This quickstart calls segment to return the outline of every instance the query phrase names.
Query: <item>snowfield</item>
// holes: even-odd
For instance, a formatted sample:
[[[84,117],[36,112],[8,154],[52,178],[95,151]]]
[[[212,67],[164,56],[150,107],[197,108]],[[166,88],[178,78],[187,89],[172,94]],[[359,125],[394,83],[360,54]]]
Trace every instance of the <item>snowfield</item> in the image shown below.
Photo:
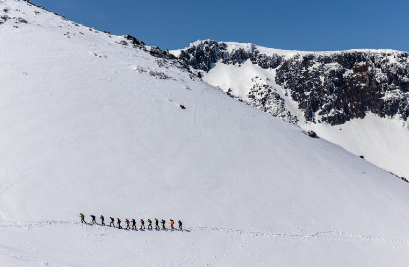
[[[138,48],[119,44],[125,37],[111,35],[79,25],[21,1],[0,1],[0,11],[8,17],[0,27],[0,266],[306,266],[406,266],[409,259],[409,184],[326,140],[310,138],[299,128],[232,99],[216,88],[191,75],[175,61],[157,58]],[[185,231],[130,231],[96,225],[80,225],[79,212],[84,212],[89,223],[91,214],[104,216],[107,224],[109,216],[124,219],[168,219],[183,220]],[[19,22],[22,17],[27,23]]]

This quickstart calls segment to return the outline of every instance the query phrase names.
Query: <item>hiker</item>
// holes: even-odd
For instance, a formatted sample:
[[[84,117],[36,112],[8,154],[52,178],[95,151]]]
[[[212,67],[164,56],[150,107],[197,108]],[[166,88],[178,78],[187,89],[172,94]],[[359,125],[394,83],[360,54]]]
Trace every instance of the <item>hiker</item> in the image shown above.
[[[114,220],[114,218],[112,217],[110,217],[110,221],[111,219],[110,223],[110,227],[113,226],[111,227],[115,227]]]
[[[155,229],[157,230],[161,229],[159,227],[159,222],[157,218],[155,218]]]
[[[118,217],[117,220],[117,224],[119,229],[122,229],[121,225],[121,221]]]
[[[134,219],[132,219],[132,229],[136,229],[135,230],[137,229],[136,224],[136,220]]]
[[[130,222],[126,217],[126,222],[125,220],[126,224],[126,229],[130,229]]]
[[[178,221],[178,225],[180,230],[182,230],[182,223],[179,219]]]
[[[85,215],[82,213],[80,213],[81,223],[86,223],[85,219]]]
[[[141,224],[140,229],[145,229],[144,222],[144,220],[142,219],[140,220]]]
[[[148,229],[152,230],[152,222],[149,218],[148,221]]]
[[[102,214],[100,217],[101,221],[101,225],[104,226],[105,226],[104,220],[104,216]]]
[[[94,215],[90,215],[90,216],[92,219],[92,224],[96,224],[95,217]]]
[[[165,224],[165,220],[163,219],[161,220],[162,228],[162,229],[166,229]]]
[[[174,228],[174,220],[172,219],[170,219],[170,224],[172,231]]]

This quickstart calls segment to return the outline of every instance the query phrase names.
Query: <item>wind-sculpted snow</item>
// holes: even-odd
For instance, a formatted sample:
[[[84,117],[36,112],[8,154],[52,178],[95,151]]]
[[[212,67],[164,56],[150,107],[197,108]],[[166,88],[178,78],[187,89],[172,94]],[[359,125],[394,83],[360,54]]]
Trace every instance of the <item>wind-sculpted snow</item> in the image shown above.
[[[197,77],[194,70],[188,70],[168,52],[154,48],[131,36],[117,36],[81,25],[22,1],[0,1],[0,11],[7,8],[9,17],[22,17],[28,23],[17,23],[9,19],[0,26],[0,266],[295,266],[406,266],[409,259],[409,187],[407,183],[322,138],[310,138],[298,127],[280,120],[233,99]],[[274,74],[247,60],[233,67],[245,71],[235,77],[236,82],[247,80],[254,86],[254,105],[261,101],[268,112],[283,116],[282,109],[286,109],[300,118],[288,103],[290,99],[275,83]],[[89,221],[91,215],[120,218],[123,222],[127,219],[150,219],[181,220],[186,231],[132,231],[95,225],[80,225],[80,212]],[[245,90],[240,92],[227,85],[224,89],[235,97],[247,95]],[[212,71],[220,66],[216,64],[203,78],[211,78]],[[284,53],[279,56],[285,58],[292,55]],[[260,69],[265,71],[255,79]]]

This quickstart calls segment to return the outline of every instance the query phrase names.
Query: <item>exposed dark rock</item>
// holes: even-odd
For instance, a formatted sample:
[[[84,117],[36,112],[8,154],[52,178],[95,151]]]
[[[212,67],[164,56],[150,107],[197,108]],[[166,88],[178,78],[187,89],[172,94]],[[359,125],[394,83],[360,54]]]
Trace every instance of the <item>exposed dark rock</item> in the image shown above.
[[[184,65],[192,67],[195,69],[202,70],[207,72],[211,69],[212,65],[220,60],[226,64],[241,64],[249,58],[253,64],[256,64],[263,68],[275,68],[281,64],[282,59],[279,55],[267,56],[263,54],[259,54],[259,52],[254,45],[249,45],[246,49],[240,48],[233,49],[232,51],[228,51],[226,43],[209,40],[205,40],[191,45],[187,50],[182,50],[179,59]]]
[[[159,71],[153,70],[149,70],[148,72],[150,76],[157,77],[155,78],[162,79],[169,79],[172,78],[168,76],[164,73]]]
[[[1,15],[0,18],[1,19],[4,21],[6,21],[11,18],[7,15]]]
[[[149,52],[150,52],[151,55],[159,58],[176,59],[176,57],[167,50],[162,50],[158,47],[156,46],[152,46]]]
[[[139,40],[133,36],[129,34],[125,34],[124,37],[126,39],[130,41],[130,43],[136,46],[144,46],[145,44],[144,42]]]
[[[125,46],[129,45],[128,44],[125,40],[122,40],[118,43]]]
[[[28,23],[27,20],[24,19],[20,17],[19,17],[15,19],[15,22],[18,23],[26,23],[27,24]]]
[[[364,118],[367,112],[371,112],[382,117],[399,115],[405,122],[409,116],[409,64],[408,53],[400,52],[360,52],[350,51],[324,55],[312,54],[301,57],[296,57],[285,61],[277,70],[276,82],[286,89],[290,90],[291,97],[299,103],[299,108],[305,111],[305,121],[311,121],[318,115],[322,121],[333,125],[342,124],[354,118]]]
[[[307,134],[308,136],[313,138],[317,138],[318,137],[316,133],[314,131],[310,130],[307,132]]]
[[[389,172],[390,174],[401,179],[402,180],[408,183],[409,183],[409,180],[407,178],[403,177],[401,177],[391,172]]]

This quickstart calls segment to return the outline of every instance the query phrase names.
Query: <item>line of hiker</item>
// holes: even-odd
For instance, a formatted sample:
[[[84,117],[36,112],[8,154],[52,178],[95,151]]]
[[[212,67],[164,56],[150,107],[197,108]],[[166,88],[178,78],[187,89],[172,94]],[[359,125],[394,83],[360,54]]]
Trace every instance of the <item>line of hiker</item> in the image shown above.
[[[135,219],[130,220],[126,219],[125,218],[126,229],[128,229],[137,230],[136,221]],[[148,218],[147,222],[148,224],[147,228],[148,230],[152,230],[152,220]],[[167,230],[166,225],[165,227],[166,222],[163,218],[160,222],[161,225],[163,230]],[[110,217],[110,222],[109,226],[111,227],[115,227],[115,219],[112,217]],[[140,221],[140,230],[145,229],[145,222],[142,218]],[[159,224],[159,220],[155,217],[155,228],[156,230],[160,230]],[[170,229],[174,231],[174,220],[170,218],[169,224],[170,222]],[[90,215],[92,224],[97,224],[95,215]],[[81,223],[86,223],[85,219],[85,215],[82,213],[80,213]],[[118,217],[117,220],[117,225],[118,229],[123,229],[121,225],[121,221]],[[103,226],[105,226],[105,219],[103,215],[100,216],[101,224]],[[182,230],[182,222],[178,219],[178,224],[179,230]],[[132,222],[132,227],[131,225]]]

